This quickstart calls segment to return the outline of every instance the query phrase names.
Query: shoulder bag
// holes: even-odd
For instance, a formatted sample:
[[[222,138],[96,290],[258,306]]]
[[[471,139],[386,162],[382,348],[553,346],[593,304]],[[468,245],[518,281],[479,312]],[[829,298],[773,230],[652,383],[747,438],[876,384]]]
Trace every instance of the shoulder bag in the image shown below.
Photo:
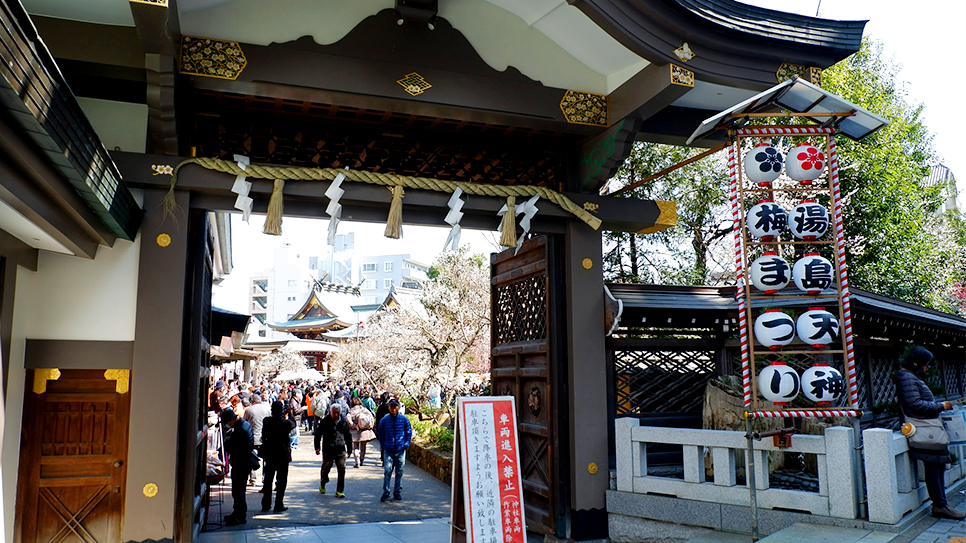
[[[923,419],[909,416],[903,409],[904,420],[915,427],[915,432],[911,435],[907,435],[908,445],[912,448],[928,450],[943,450],[949,445],[950,441],[948,434],[941,418],[929,419]]]

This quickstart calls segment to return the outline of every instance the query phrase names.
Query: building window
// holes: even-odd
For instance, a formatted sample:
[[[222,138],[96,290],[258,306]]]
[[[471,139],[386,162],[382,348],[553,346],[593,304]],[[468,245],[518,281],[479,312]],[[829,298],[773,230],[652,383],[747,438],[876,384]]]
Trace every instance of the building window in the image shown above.
[[[368,304],[372,304],[377,303],[376,298],[377,297],[364,297],[364,303]]]
[[[376,270],[376,263],[374,262],[364,262],[366,263],[362,263],[362,272],[375,272]]]
[[[371,290],[376,288],[376,284],[375,280],[371,279],[366,279],[363,284],[363,289]]]
[[[259,330],[258,332],[258,336],[261,337],[266,337],[266,334],[267,336],[266,330]]]
[[[388,261],[384,262],[384,272],[391,272],[392,270],[392,261]]]
[[[295,301],[297,297],[291,296],[286,299],[289,301]]]
[[[291,287],[297,287],[297,280],[288,280],[288,286]]]
[[[390,289],[392,286],[392,279],[388,278],[387,278],[385,279],[384,280],[384,289]]]

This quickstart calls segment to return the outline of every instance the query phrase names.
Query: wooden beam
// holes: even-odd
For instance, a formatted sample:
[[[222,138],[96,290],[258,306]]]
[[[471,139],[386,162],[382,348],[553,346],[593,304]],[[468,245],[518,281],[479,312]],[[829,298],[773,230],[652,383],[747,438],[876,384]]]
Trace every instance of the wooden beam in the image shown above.
[[[175,0],[171,0],[168,5],[129,1],[130,7],[144,54],[144,62],[147,86],[146,93],[146,102],[149,108],[147,151],[171,155],[178,155],[178,141],[175,118],[175,89],[177,69],[176,65],[180,44],[180,25]]]
[[[654,179],[661,177],[671,172],[704,158],[721,150],[728,146],[731,142],[726,142],[674,165],[663,170],[646,178],[635,182],[609,194],[613,196],[622,194],[647,183]]]

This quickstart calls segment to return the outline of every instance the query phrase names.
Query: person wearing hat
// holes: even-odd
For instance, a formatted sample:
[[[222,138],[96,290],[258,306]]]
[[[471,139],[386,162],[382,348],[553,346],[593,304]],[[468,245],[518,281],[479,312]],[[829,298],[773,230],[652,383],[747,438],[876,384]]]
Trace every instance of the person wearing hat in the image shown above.
[[[262,430],[262,444],[260,452],[265,464],[264,470],[265,476],[262,492],[262,511],[268,511],[271,506],[272,498],[272,489],[274,484],[276,494],[274,512],[278,513],[288,509],[284,505],[284,497],[286,489],[289,466],[292,459],[291,448],[289,444],[289,434],[295,427],[295,422],[290,418],[286,417],[290,410],[284,407],[281,401],[274,401],[271,406],[271,416],[264,419]]]
[[[320,493],[325,494],[330,471],[334,463],[337,469],[337,479],[336,498],[345,498],[344,489],[345,485],[346,461],[347,457],[352,451],[352,437],[348,423],[343,415],[348,410],[344,410],[341,403],[333,401],[329,408],[329,415],[321,419],[315,431],[314,442],[316,455],[322,454],[321,479],[319,489]]]
[[[936,402],[931,392],[921,378],[926,374],[934,358],[931,352],[922,347],[917,346],[910,349],[900,360],[900,369],[896,376],[897,394],[903,421],[907,415],[923,419],[936,419],[942,411],[949,410],[953,405],[949,402]],[[945,465],[951,462],[948,446],[935,450],[920,449],[909,446],[909,454],[911,458],[922,461],[925,469],[924,477],[928,493],[932,501],[932,517],[960,520],[966,518],[966,512],[954,509],[948,505],[945,493],[944,477]]]
[[[232,409],[226,408],[220,415],[221,421],[226,430],[231,429],[225,440],[225,449],[231,469],[231,491],[233,502],[233,512],[225,518],[226,525],[235,525],[247,523],[247,513],[246,492],[249,475],[253,468],[252,463],[252,457],[254,446],[254,439],[252,429],[250,424],[237,416]]]
[[[220,402],[224,396],[226,386],[223,380],[217,380],[212,390],[209,395],[209,410],[218,412],[219,414],[221,411]]]
[[[406,458],[406,452],[410,445],[412,437],[412,428],[408,418],[400,414],[400,401],[393,397],[388,403],[388,414],[384,416],[378,425],[378,435],[381,446],[384,452],[384,478],[383,493],[380,501],[384,502],[388,500],[390,495],[390,483],[393,471],[395,471],[395,481],[392,491],[393,500],[401,500],[401,484]]]

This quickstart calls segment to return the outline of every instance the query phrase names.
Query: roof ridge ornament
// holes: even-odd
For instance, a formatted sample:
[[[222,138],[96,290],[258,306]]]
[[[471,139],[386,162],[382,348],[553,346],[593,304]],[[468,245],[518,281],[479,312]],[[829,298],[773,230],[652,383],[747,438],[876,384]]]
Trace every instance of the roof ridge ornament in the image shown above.
[[[690,49],[688,42],[684,42],[681,46],[673,51],[676,57],[683,62],[687,62],[697,55]]]

